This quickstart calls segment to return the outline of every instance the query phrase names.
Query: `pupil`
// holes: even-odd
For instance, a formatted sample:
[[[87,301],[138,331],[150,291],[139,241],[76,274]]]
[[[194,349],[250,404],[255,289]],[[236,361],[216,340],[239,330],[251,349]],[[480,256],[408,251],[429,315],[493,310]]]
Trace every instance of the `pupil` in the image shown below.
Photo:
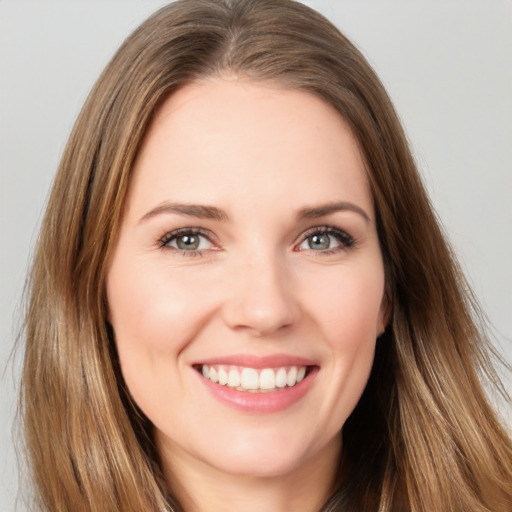
[[[180,249],[189,250],[197,249],[197,248],[199,244],[199,239],[197,236],[193,235],[183,235],[177,239],[177,244]]]
[[[320,235],[315,235],[311,236],[309,241],[309,245],[311,249],[328,249],[330,244],[330,239],[328,235],[326,234],[322,234]]]

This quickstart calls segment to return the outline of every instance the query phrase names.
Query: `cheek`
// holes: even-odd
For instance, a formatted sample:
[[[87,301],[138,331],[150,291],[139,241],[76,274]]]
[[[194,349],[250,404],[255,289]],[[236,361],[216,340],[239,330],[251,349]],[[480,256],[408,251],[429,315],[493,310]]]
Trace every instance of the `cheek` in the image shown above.
[[[331,433],[337,432],[342,426],[357,404],[367,383],[372,368],[377,337],[381,330],[384,288],[384,275],[379,264],[361,268],[353,267],[344,269],[327,279],[318,282],[315,293],[311,295],[310,306],[315,312],[311,314],[321,331],[328,353],[326,358],[327,364],[324,369],[327,380],[326,392],[323,398],[324,415],[330,418],[327,427]]]
[[[110,319],[114,332],[116,345],[123,376],[127,386],[134,400],[148,416],[161,408],[161,404],[173,398],[169,393],[169,383],[176,391],[183,389],[179,368],[181,351],[198,332],[211,306],[204,300],[206,294],[202,294],[185,278],[180,280],[170,268],[162,268],[162,265],[138,265],[136,260],[125,260],[118,258],[112,265],[107,278],[107,295],[110,313]]]
[[[382,328],[383,321],[384,281],[384,272],[378,264],[358,269],[350,268],[342,269],[336,274],[332,273],[321,281],[317,279],[314,286],[309,287],[315,291],[310,297],[309,302],[312,315],[316,319],[333,349],[353,347],[355,349],[366,340],[375,341]]]
[[[131,396],[149,418],[159,418],[163,421],[172,421],[172,409],[180,406],[179,397],[187,395],[187,388],[182,381],[183,374],[180,370],[180,353],[195,336],[200,329],[207,314],[213,307],[207,300],[207,294],[202,293],[186,277],[179,279],[180,273],[158,265],[138,265],[136,259],[128,261],[118,258],[112,266],[107,277],[107,294],[111,322],[123,377]]]
[[[168,268],[166,273],[160,266],[139,268],[135,265],[130,265],[129,271],[125,271],[123,262],[119,261],[112,267],[107,280],[107,293],[111,322],[114,328],[119,351],[123,352],[125,348],[149,352],[162,353],[178,351],[194,333],[199,326],[201,313],[205,310],[201,305],[203,295],[186,279],[177,279]]]

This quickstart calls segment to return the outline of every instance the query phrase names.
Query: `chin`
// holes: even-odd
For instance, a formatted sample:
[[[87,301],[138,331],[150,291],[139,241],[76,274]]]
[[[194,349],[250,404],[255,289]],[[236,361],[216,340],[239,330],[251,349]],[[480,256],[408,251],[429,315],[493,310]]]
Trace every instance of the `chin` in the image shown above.
[[[320,444],[318,439],[314,440],[310,437],[311,432],[301,434],[297,431],[291,434],[282,433],[266,436],[261,432],[253,432],[253,435],[245,436],[231,436],[231,442],[222,449],[222,456],[211,454],[207,461],[205,456],[203,460],[225,474],[243,476],[251,478],[278,478],[297,474],[310,467],[314,459],[327,451],[331,452],[332,456],[327,458],[332,461],[338,459],[341,443],[341,435],[337,435],[332,440],[325,439]]]
[[[234,454],[217,463],[217,469],[223,473],[235,476],[242,476],[250,478],[260,479],[285,477],[292,474],[300,468],[304,462],[304,455],[287,453],[280,450],[271,453],[264,450],[257,453],[253,450],[250,454],[249,450],[244,453]]]

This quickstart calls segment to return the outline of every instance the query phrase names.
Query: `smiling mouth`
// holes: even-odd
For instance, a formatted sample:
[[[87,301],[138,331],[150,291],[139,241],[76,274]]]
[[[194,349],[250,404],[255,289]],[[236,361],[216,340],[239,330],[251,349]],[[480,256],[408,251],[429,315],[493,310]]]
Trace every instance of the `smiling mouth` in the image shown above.
[[[239,391],[258,393],[264,393],[280,391],[294,387],[308,376],[314,366],[285,366],[277,368],[267,368],[257,369],[249,367],[243,367],[231,365],[214,365],[198,364],[193,367],[206,379],[214,383]]]

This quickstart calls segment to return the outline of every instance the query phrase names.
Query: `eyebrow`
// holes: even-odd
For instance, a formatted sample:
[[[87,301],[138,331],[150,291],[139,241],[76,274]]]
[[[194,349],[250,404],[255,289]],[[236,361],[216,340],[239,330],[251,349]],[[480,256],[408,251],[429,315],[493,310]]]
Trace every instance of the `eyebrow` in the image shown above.
[[[140,223],[161,214],[176,214],[184,216],[221,221],[228,221],[229,217],[225,211],[214,206],[180,203],[163,202],[142,216],[138,223]],[[361,207],[349,202],[334,202],[300,209],[297,215],[297,220],[303,220],[320,218],[338,212],[351,211],[360,215],[368,223],[372,221],[369,216]]]
[[[314,219],[326,216],[337,212],[350,211],[360,215],[368,223],[372,222],[369,215],[360,207],[352,203],[342,201],[344,202],[337,202],[320,205],[311,207],[307,207],[299,210],[297,217],[299,220]]]
[[[139,223],[161,214],[169,213],[198,218],[222,221],[228,221],[228,216],[226,212],[216,207],[210,206],[191,204],[164,202],[148,212],[140,219]]]

